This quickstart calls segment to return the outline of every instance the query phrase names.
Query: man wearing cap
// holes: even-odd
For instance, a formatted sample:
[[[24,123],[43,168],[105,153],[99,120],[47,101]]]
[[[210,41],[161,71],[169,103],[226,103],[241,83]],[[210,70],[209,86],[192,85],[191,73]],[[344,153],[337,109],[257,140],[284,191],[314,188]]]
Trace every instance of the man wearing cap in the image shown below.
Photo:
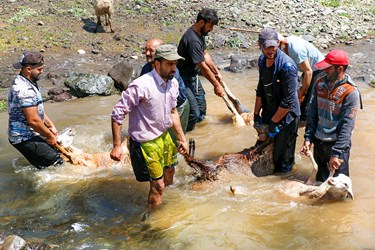
[[[318,165],[317,181],[326,181],[331,171],[336,176],[341,173],[349,176],[349,160],[351,145],[351,138],[355,123],[357,109],[360,102],[360,94],[357,87],[346,72],[349,62],[347,53],[341,50],[331,50],[322,61],[315,64],[316,68],[324,70],[325,76],[317,80],[311,98],[311,103],[307,111],[307,123],[304,136],[305,140],[300,153],[307,155],[310,148],[314,143],[314,158]]]
[[[178,81],[179,85],[179,95],[177,99],[177,111],[178,111],[183,131],[186,133],[188,123],[190,106],[187,98],[188,90],[191,94],[191,90],[186,88],[177,68],[174,76]],[[155,67],[154,60],[155,53],[157,47],[163,44],[163,40],[156,38],[151,38],[146,44],[144,52],[147,62],[142,68],[140,75],[141,76],[152,71]],[[171,135],[174,141],[176,140],[175,136],[174,136],[173,131]]]
[[[122,124],[126,115],[129,115],[129,122],[128,131],[130,138],[129,150],[133,169],[136,179],[141,182],[149,181],[150,187],[148,198],[148,204],[153,207],[161,204],[164,187],[173,183],[174,168],[177,163],[177,148],[184,155],[187,151],[187,143],[181,125],[178,113],[176,108],[178,93],[178,83],[174,76],[178,59],[184,59],[177,52],[177,47],[167,44],[158,46],[155,53],[155,68],[150,72],[134,80],[122,94],[120,100],[113,109],[111,117],[112,124],[113,144],[113,148],[110,154],[112,159],[119,160],[122,158],[121,135]],[[172,127],[174,133],[180,146],[176,148],[167,130]]]
[[[203,121],[206,115],[206,105],[205,92],[198,76],[198,71],[213,85],[215,94],[221,98],[224,94],[224,90],[221,85],[222,77],[218,69],[212,60],[206,48],[205,36],[212,31],[214,27],[218,22],[218,18],[216,10],[212,9],[204,8],[198,13],[196,21],[184,34],[180,40],[178,47],[178,53],[186,59],[184,60],[179,60],[178,65],[179,70],[186,87],[190,89],[194,95],[191,99],[188,95],[190,106],[190,114],[187,131],[191,131],[195,128],[195,124]]]
[[[324,59],[323,54],[311,43],[303,38],[292,35],[292,36],[285,37],[280,34],[278,34],[281,49],[296,63],[300,72],[302,72],[302,84],[298,91],[298,98],[300,103],[301,115],[300,119],[304,124],[306,120],[306,111],[313,87],[315,80],[324,74],[323,71],[315,68],[314,65],[318,62]]]
[[[300,110],[297,93],[298,78],[297,71],[297,67],[293,60],[278,48],[278,34],[273,28],[264,28],[259,35],[258,43],[263,53],[258,60],[259,72],[259,80],[256,92],[256,99],[254,111],[254,124],[259,123],[264,123],[269,125],[269,136],[274,139],[273,159],[275,167],[275,172],[287,172],[291,170],[294,164],[294,154],[300,114]]]
[[[26,51],[22,56],[19,62],[13,64],[14,69],[20,69],[20,73],[16,77],[9,91],[8,102],[8,111],[9,115],[8,130],[8,138],[11,144],[33,165],[39,169],[42,169],[51,165],[57,165],[63,162],[57,149],[53,148],[57,144],[56,139],[58,132],[52,121],[48,117],[44,110],[42,97],[37,82],[40,76],[43,72],[44,59],[41,53],[37,52],[32,52]]]

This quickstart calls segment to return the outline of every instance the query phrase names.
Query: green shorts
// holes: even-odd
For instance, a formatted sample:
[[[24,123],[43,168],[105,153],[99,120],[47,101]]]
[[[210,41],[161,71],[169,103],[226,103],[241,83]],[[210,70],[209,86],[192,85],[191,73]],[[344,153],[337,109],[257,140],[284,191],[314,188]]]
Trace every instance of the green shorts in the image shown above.
[[[162,135],[150,141],[140,143],[141,150],[148,170],[149,174],[152,179],[160,179],[163,175],[163,169],[166,167],[171,167],[177,165],[177,150],[175,145],[169,133],[165,131]]]

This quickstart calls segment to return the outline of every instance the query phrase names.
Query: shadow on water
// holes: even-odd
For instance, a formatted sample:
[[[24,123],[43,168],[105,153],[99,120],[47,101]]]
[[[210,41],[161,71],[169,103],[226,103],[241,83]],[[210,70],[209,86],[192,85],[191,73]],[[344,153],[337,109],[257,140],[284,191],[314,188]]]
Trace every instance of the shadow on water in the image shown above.
[[[368,190],[373,189],[374,167],[375,159],[372,153],[375,147],[374,136],[374,92],[365,86],[360,86],[366,109],[359,112],[353,143],[351,162],[351,176],[353,181],[355,201],[312,204],[288,197],[280,191],[284,180],[283,176],[252,177],[243,172],[221,172],[217,182],[194,183],[193,171],[180,156],[174,184],[165,190],[162,207],[150,213],[147,208],[148,183],[136,183],[131,167],[115,165],[107,168],[79,168],[68,164],[39,171],[30,166],[7,140],[7,113],[0,113],[0,205],[0,228],[8,234],[16,234],[26,239],[36,238],[59,245],[59,249],[153,249],[157,248],[176,249],[299,249],[326,248],[358,249],[371,248],[375,245],[375,231],[374,194]],[[109,151],[111,146],[110,112],[120,96],[113,95],[108,97],[91,97],[73,100],[65,103],[48,103],[45,107],[48,114],[60,130],[71,125],[78,131],[73,144],[89,153]],[[231,123],[230,114],[223,101],[212,94],[212,86],[205,81],[208,105],[208,117],[193,131],[187,134],[187,139],[196,138],[196,158],[201,159],[212,159],[226,153],[238,152],[254,143],[256,138],[255,131],[252,127],[235,128]],[[225,78],[233,93],[250,109],[254,106],[254,91],[257,80],[256,72],[237,74],[224,73]],[[296,164],[290,176],[301,178],[311,171],[311,163],[296,152]],[[299,129],[297,151],[302,144],[303,130]],[[238,192],[235,196],[229,191],[229,186],[236,186]]]

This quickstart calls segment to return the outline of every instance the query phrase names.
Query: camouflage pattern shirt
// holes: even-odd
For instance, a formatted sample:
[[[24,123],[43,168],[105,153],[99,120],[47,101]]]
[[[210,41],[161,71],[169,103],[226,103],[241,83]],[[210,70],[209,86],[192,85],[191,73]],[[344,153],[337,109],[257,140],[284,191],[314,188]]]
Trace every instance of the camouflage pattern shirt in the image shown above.
[[[33,106],[37,107],[37,111],[40,118],[44,121],[44,109],[42,97],[41,93],[36,83],[32,82],[22,75],[20,73],[15,79],[9,91],[8,100],[8,112],[9,116],[8,127],[8,138],[11,144],[16,144],[28,140],[39,134],[36,132],[29,126],[23,111],[23,108],[31,107]]]

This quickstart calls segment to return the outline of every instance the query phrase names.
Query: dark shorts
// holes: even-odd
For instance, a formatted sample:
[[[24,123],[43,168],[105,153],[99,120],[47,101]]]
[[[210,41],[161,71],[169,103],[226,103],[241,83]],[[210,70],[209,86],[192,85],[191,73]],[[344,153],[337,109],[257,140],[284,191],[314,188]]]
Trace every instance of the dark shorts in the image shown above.
[[[36,136],[28,140],[17,144],[12,144],[28,161],[38,169],[42,169],[52,165],[59,165],[63,163],[63,161],[58,150],[46,143],[45,139],[40,136]]]
[[[154,159],[150,159],[153,161],[147,163],[144,156],[146,152],[142,151],[141,143],[133,140],[130,136],[129,144],[129,148],[132,168],[137,181],[143,182],[160,179],[164,176],[162,174],[164,169],[171,168],[177,165],[177,152],[173,142],[168,132],[165,132],[161,137],[164,135],[168,137],[172,146],[173,143],[173,149],[167,151],[171,153],[163,159],[164,157],[156,154],[152,154]],[[152,177],[153,174],[155,178]],[[165,164],[162,163],[165,161]]]

